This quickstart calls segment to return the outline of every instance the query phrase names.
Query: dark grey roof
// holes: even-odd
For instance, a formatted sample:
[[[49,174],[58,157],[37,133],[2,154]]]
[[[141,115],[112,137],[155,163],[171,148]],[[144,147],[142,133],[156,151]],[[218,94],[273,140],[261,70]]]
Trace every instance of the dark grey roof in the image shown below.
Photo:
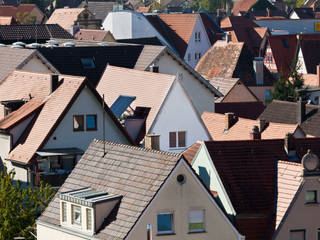
[[[134,69],[140,70],[144,71],[166,48],[165,46],[159,46],[145,45],[135,65]]]
[[[295,12],[300,19],[311,19],[315,18],[315,14],[313,10],[313,8],[296,8],[292,9],[292,12]]]
[[[148,45],[165,46],[161,42],[157,37],[151,37],[147,38],[139,38],[123,39],[117,39],[116,41],[120,43],[126,43],[137,44]]]
[[[298,114],[298,107],[296,102],[290,102],[274,100],[268,105],[264,111],[259,117],[259,119],[265,120],[270,122],[274,122],[292,124],[298,124],[297,118]],[[314,135],[312,136],[320,137],[320,106],[313,105],[307,104],[306,107],[306,112],[304,120],[300,126],[305,133],[309,135]]]
[[[0,43],[10,44],[14,42],[21,41],[27,43],[35,43],[33,42],[43,43],[52,38],[74,39],[72,35],[60,26],[57,24],[44,24],[42,25],[0,25]]]
[[[225,96],[239,80],[239,78],[229,78],[216,77],[209,79],[209,82],[218,90]]]
[[[104,20],[108,14],[108,13],[113,11],[113,6],[114,4],[118,4],[117,2],[105,1],[89,1],[88,4],[88,10],[95,15],[95,18],[98,19]],[[83,1],[79,6],[80,8],[85,6],[85,2]]]
[[[150,202],[153,198],[181,158],[178,154],[157,151],[106,142],[105,146],[106,152],[105,157],[103,148],[104,141],[94,140],[56,195],[44,212],[39,218],[39,221],[55,225],[60,225],[59,211],[59,192],[71,191],[81,188],[90,187],[96,190],[123,196],[119,204],[110,214],[106,219],[100,230],[93,236],[100,239],[116,240],[125,238]]]

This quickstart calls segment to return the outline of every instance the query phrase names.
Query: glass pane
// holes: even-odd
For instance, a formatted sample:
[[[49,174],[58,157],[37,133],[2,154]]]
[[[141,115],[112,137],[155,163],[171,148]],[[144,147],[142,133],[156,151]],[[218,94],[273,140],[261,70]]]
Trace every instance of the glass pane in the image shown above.
[[[62,202],[62,222],[66,222],[67,217],[66,202]]]
[[[172,232],[172,214],[158,214],[157,219],[158,228],[158,232]]]
[[[87,230],[91,230],[92,228],[91,229],[92,223],[92,210],[91,209],[87,209],[87,217],[86,215],[87,219]]]
[[[75,116],[74,117],[73,125],[74,131],[83,131],[84,129],[84,116],[82,115],[77,115]]]
[[[82,58],[81,60],[83,68],[86,69],[94,69],[95,67],[95,65],[92,58]]]
[[[170,132],[169,135],[169,147],[171,148],[176,147],[176,132]]]
[[[80,225],[81,225],[81,207],[72,205],[72,216],[73,216],[72,220],[73,224]]]
[[[203,230],[204,228],[204,211],[202,210],[194,210],[189,212],[189,229],[190,231],[195,230]]]
[[[184,132],[178,132],[178,147],[185,147],[186,143],[185,145],[185,137],[186,133]]]
[[[306,201],[309,202],[315,202],[316,200],[316,192],[314,191],[307,191],[306,194]]]
[[[87,130],[95,130],[97,129],[96,122],[96,115],[87,115],[86,118],[86,122]]]

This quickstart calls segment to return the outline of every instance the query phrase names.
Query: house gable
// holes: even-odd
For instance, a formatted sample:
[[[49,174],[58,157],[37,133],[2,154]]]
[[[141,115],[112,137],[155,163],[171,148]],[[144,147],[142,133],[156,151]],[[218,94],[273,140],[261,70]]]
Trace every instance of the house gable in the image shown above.
[[[244,85],[241,81],[238,81],[224,97],[221,101],[222,102],[258,102],[259,100],[249,89],[248,87]]]
[[[153,239],[172,239],[171,234],[167,237],[157,235],[157,214],[162,213],[173,213],[173,228],[176,236],[180,239],[186,239],[190,238],[188,216],[190,210],[204,210],[204,215],[205,232],[201,233],[197,233],[197,238],[206,239],[244,239],[233,226],[230,221],[225,215],[211,195],[203,186],[191,168],[184,159],[181,159],[164,183],[156,195],[140,217],[126,239],[141,239],[141,236],[145,236],[147,224],[151,224],[153,231]],[[183,175],[185,178],[185,182],[181,184],[177,182],[178,175]]]
[[[201,119],[201,118],[191,100],[185,89],[181,80],[176,79],[171,87],[156,116],[148,132],[151,133],[155,133],[160,135],[160,150],[168,150],[180,152],[198,140],[207,140],[211,139],[209,134]],[[179,132],[184,130],[185,134],[185,147],[177,148],[169,148],[169,132]]]

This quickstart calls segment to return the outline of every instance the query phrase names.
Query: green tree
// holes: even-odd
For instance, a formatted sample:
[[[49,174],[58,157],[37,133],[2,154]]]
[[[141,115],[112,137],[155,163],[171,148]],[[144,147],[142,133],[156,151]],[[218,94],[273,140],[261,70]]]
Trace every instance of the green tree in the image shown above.
[[[16,15],[16,20],[21,24],[35,24],[36,22],[36,16],[30,14],[30,12],[23,12],[25,13],[18,12]]]
[[[20,182],[16,182],[14,179],[15,173],[11,171],[7,173],[6,168],[0,172],[0,240],[5,240],[12,239],[15,237],[25,237],[25,239],[34,239],[30,232],[30,228],[35,227],[35,221],[51,200],[55,193],[49,185],[45,185],[41,183],[39,188],[35,189],[29,186],[27,188],[23,188]]]
[[[302,74],[297,71],[301,67],[295,62],[291,65],[293,66],[289,73],[289,74],[280,73],[278,81],[275,84],[273,94],[272,92],[270,101],[275,100],[279,100],[286,101],[295,102],[300,98],[298,97],[302,97],[304,98],[306,96],[301,96],[297,91],[297,90],[302,88],[303,86],[303,79]]]
[[[306,0],[284,0],[284,2],[287,2],[290,6],[291,8],[300,7],[302,6],[305,1]]]
[[[231,9],[233,4],[232,0],[201,0],[197,1],[193,1],[192,6],[193,4],[193,11],[196,7],[201,8],[202,8],[209,12],[214,12],[218,9],[224,9],[229,10]]]

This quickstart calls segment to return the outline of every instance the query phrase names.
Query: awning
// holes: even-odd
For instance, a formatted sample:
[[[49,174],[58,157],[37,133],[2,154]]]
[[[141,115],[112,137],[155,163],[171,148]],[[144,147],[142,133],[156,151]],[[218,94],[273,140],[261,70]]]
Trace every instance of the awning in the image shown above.
[[[43,149],[39,151],[36,152],[37,155],[41,157],[58,156],[75,155],[81,155],[85,152],[83,150],[76,148],[65,148],[61,149]]]

